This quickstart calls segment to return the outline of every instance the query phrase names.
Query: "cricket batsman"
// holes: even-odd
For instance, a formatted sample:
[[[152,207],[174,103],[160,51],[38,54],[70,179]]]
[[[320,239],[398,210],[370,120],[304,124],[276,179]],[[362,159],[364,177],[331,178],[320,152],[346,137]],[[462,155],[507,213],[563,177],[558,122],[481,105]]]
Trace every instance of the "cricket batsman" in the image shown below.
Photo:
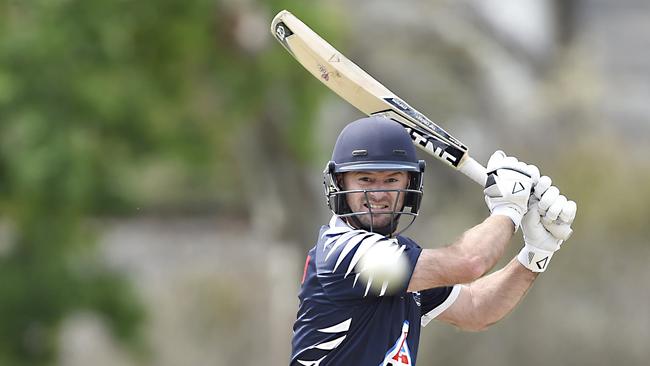
[[[494,153],[487,163],[488,179],[483,191],[490,215],[482,222],[461,234],[454,243],[434,249],[424,249],[414,241],[402,234],[416,219],[422,204],[424,161],[418,159],[412,140],[400,124],[382,117],[368,117],[353,122],[345,127],[339,135],[324,173],[326,200],[334,216],[320,230],[316,244],[307,255],[299,296],[300,304],[293,330],[291,365],[395,366],[416,364],[421,329],[435,319],[469,331],[481,331],[503,318],[519,303],[538,276],[547,269],[551,258],[566,238],[576,214],[576,203],[563,197],[548,176],[541,176],[538,169],[500,151]],[[502,256],[513,235],[520,227],[523,232],[524,243],[520,253],[501,269],[486,275]],[[436,247],[426,242],[426,247]]]

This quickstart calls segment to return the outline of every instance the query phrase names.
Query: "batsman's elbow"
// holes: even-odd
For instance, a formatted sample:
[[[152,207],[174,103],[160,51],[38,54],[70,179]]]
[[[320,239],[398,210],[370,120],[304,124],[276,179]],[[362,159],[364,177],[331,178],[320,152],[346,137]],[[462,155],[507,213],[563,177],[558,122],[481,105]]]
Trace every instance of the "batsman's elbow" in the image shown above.
[[[465,322],[461,324],[456,325],[456,327],[463,331],[476,333],[486,331],[489,327],[495,323],[477,322],[473,322],[469,321],[471,322]]]
[[[478,279],[482,277],[490,268],[483,258],[479,256],[468,256],[463,258],[461,262],[461,277],[459,283],[469,283]]]
[[[461,285],[459,294],[454,303],[437,317],[438,320],[448,323],[463,331],[474,332],[479,332],[487,330],[490,326],[496,323],[501,317],[496,314],[491,314],[489,310],[482,305],[482,299],[478,298],[474,288],[470,285]]]
[[[437,319],[452,325],[458,329],[462,331],[469,332],[481,332],[486,330],[494,323],[489,323],[482,321],[478,319],[471,319],[467,317],[458,318],[454,318],[445,317],[443,318]]]

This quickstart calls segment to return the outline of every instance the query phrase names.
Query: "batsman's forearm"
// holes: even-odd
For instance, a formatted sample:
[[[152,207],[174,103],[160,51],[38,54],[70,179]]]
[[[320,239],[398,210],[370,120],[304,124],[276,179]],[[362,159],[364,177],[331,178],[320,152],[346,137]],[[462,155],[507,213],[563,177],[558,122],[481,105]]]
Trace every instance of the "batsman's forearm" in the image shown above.
[[[478,278],[493,268],[494,266],[502,256],[514,232],[514,225],[511,219],[505,216],[499,215],[495,215],[487,218],[480,224],[465,232],[451,247],[469,257],[476,257],[478,262],[477,277],[472,280]]]
[[[495,215],[488,218],[478,225],[468,230],[450,246],[437,249],[424,249],[419,257],[408,287],[409,291],[417,291],[445,285],[451,285],[471,282],[482,276],[492,268],[502,256],[513,234],[514,228],[511,219],[505,216]]]
[[[481,278],[466,286],[471,294],[472,302],[474,305],[472,318],[475,318],[476,324],[480,324],[476,330],[482,330],[502,319],[521,301],[534,282],[538,275],[522,266],[515,258],[508,263],[505,267],[487,276]]]

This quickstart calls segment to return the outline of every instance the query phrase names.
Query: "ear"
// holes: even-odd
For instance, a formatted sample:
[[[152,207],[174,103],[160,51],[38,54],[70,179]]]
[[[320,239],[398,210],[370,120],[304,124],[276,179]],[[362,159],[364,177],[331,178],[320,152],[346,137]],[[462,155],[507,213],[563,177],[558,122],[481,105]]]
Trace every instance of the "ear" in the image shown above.
[[[341,190],[345,190],[344,183],[343,175],[347,173],[339,173],[335,175],[335,179],[337,187]]]

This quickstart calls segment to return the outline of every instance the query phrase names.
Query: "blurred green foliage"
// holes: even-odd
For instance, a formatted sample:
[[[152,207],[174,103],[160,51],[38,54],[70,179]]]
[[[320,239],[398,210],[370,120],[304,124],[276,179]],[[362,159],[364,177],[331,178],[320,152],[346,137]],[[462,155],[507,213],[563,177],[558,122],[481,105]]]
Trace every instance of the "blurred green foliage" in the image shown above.
[[[263,129],[269,115],[284,119],[276,144],[284,146],[284,152],[300,161],[309,158],[311,124],[323,88],[291,61],[285,51],[271,40],[268,28],[272,15],[286,7],[313,24],[322,25],[318,19],[324,7],[299,1],[279,1],[159,0],[155,1],[1,0],[0,5],[0,222],[3,232],[0,259],[0,365],[46,365],[56,360],[58,328],[67,315],[78,309],[90,309],[104,316],[115,336],[127,342],[137,340],[139,326],[144,318],[144,310],[125,278],[105,267],[94,251],[94,232],[87,219],[107,215],[133,215],[136,207],[146,207],[168,202],[173,195],[213,200],[218,205],[240,205],[239,171],[253,167],[243,167],[236,157],[243,127]],[[284,110],[277,110],[277,102],[281,100]]]

